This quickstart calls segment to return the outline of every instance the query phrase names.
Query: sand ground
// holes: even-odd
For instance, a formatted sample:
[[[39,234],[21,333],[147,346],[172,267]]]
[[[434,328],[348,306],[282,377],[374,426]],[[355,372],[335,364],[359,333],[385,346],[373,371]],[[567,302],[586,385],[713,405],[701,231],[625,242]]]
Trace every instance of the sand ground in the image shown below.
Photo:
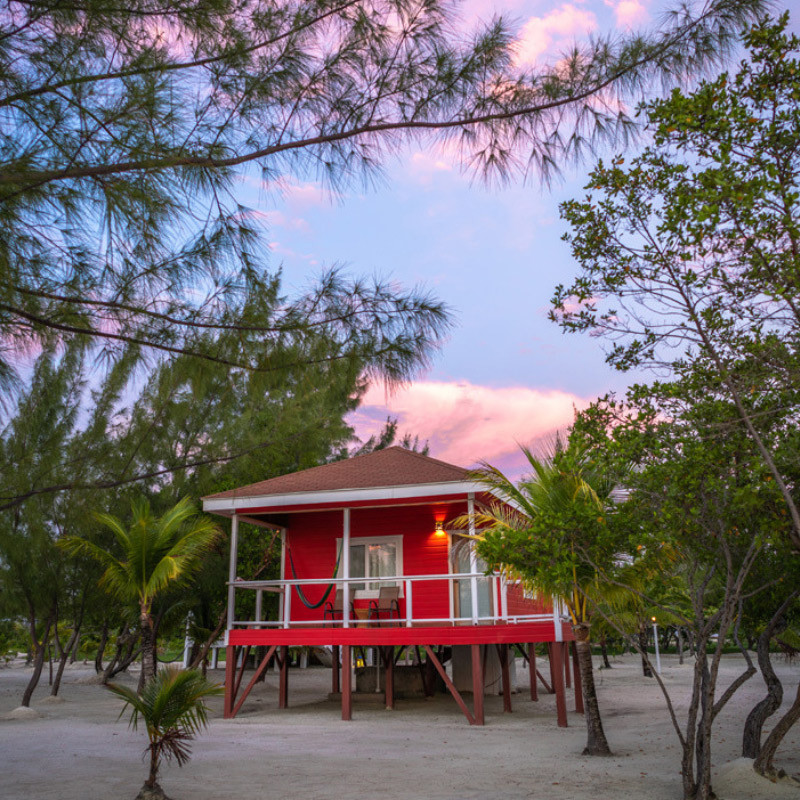
[[[516,663],[519,692],[513,696],[513,714],[503,714],[501,698],[488,697],[486,727],[470,727],[449,695],[429,700],[400,700],[393,712],[378,705],[355,705],[352,722],[341,722],[339,704],[326,699],[331,671],[321,668],[290,671],[290,709],[277,709],[277,676],[272,674],[253,692],[236,720],[221,719],[221,699],[214,697],[211,727],[194,744],[192,762],[185,768],[165,767],[161,786],[176,800],[281,798],[311,800],[378,797],[388,800],[491,798],[546,798],[550,800],[673,800],[681,797],[679,747],[655,681],[642,677],[636,658],[625,656],[597,674],[600,701],[613,758],[581,757],[586,730],[570,696],[570,727],[561,730],[556,726],[554,697],[540,692],[540,701],[532,702],[527,694],[528,674],[521,662]],[[144,732],[133,733],[119,717],[120,701],[97,685],[87,685],[94,671],[76,663],[65,674],[61,692],[64,703],[49,704],[46,673],[32,704],[39,718],[1,719],[17,706],[30,671],[21,667],[0,669],[0,799],[103,800],[134,797],[147,773],[142,758]],[[714,787],[721,800],[768,800],[800,796],[800,788],[761,779],[740,759],[741,726],[749,709],[764,693],[759,674],[751,679],[722,714],[716,729]],[[685,709],[692,666],[667,657],[662,673],[675,698],[679,714]],[[800,729],[794,729],[785,740],[777,761],[788,773],[800,775]],[[800,664],[777,663],[788,699],[800,679]],[[726,686],[743,667],[740,657],[725,657],[721,683]],[[211,674],[222,681],[222,671]]]

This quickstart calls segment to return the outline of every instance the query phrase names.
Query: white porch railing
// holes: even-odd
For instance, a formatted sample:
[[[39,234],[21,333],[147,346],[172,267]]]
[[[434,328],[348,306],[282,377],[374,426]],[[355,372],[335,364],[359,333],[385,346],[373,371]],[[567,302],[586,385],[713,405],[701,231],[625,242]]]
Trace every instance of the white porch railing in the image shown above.
[[[508,615],[507,583],[500,574],[469,573],[399,576],[335,578],[253,581],[238,580],[228,584],[235,591],[247,590],[256,592],[256,620],[232,620],[228,627],[243,627],[274,628],[335,626],[348,627],[356,623],[359,627],[386,624],[386,619],[352,617],[348,603],[344,603],[340,619],[323,618],[324,608],[319,608],[319,617],[312,619],[293,619],[292,614],[292,587],[334,586],[330,598],[332,602],[334,590],[357,584],[367,584],[371,586],[384,584],[401,586],[405,609],[405,617],[392,618],[392,623],[411,627],[416,624],[435,624],[448,625],[467,624],[480,625],[553,620],[553,612],[518,615]],[[422,617],[413,614],[413,597],[414,585],[425,582],[446,582],[448,597],[453,597],[454,586],[457,581],[469,581],[470,591],[475,592],[481,581],[489,584],[488,596],[492,597],[495,613],[490,615],[480,615],[477,603],[471,603],[468,616]],[[279,618],[275,620],[262,620],[262,596],[265,591],[281,594]],[[372,591],[370,600],[378,596]],[[354,596],[352,589],[347,595]]]

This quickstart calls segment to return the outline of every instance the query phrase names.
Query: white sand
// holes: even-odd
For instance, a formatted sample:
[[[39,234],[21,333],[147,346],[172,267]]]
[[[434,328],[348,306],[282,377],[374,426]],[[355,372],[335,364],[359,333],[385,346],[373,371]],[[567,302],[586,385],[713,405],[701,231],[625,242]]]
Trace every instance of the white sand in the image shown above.
[[[679,747],[654,681],[642,677],[636,658],[615,660],[613,669],[596,674],[607,736],[615,755],[607,760],[579,756],[585,742],[583,719],[571,710],[569,729],[557,728],[553,696],[541,693],[539,703],[531,702],[526,692],[528,674],[518,661],[517,676],[521,692],[513,697],[514,713],[504,716],[500,698],[488,698],[486,727],[470,727],[449,695],[430,700],[401,700],[393,713],[377,705],[355,705],[353,722],[341,722],[339,705],[326,700],[331,671],[320,668],[290,671],[290,709],[277,710],[277,678],[272,672],[250,697],[237,720],[221,720],[221,699],[214,698],[212,726],[195,742],[192,762],[185,768],[165,767],[160,783],[175,800],[282,798],[304,800],[374,797],[389,800],[488,798],[545,798],[549,800],[674,800],[681,797]],[[100,687],[81,683],[92,672],[88,667],[66,671],[62,687],[63,705],[40,705],[49,692],[46,676],[32,702],[40,718],[0,721],[0,796],[5,800],[107,800],[134,797],[145,776],[143,731],[132,733],[123,721],[116,722],[121,702]],[[786,784],[773,784],[755,775],[740,755],[741,727],[748,710],[764,694],[760,676],[753,677],[720,716],[714,744],[714,787],[721,800],[800,800],[800,789]],[[21,668],[0,670],[0,717],[17,706],[30,671]],[[691,667],[666,658],[663,677],[676,695],[679,711],[685,708]],[[778,765],[793,774],[800,774],[800,728],[791,731],[778,755]],[[776,665],[786,685],[787,703],[800,677],[800,664],[789,665],[781,661]],[[725,657],[722,682],[727,685],[743,664],[738,657]]]

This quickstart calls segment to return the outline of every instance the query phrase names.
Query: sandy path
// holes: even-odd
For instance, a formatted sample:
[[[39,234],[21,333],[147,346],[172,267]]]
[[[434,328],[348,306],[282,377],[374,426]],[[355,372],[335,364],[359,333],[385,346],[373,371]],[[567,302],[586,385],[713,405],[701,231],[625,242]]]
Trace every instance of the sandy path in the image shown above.
[[[470,727],[448,695],[429,701],[399,701],[394,713],[379,706],[355,705],[353,722],[342,723],[338,705],[324,699],[331,673],[323,668],[290,671],[290,710],[277,710],[277,677],[271,674],[253,694],[235,721],[222,721],[220,699],[213,701],[214,719],[209,730],[195,743],[193,760],[185,769],[165,768],[161,785],[176,800],[208,800],[231,796],[243,800],[267,797],[310,800],[372,796],[395,800],[414,798],[546,798],[550,800],[617,800],[634,796],[639,800],[673,800],[680,797],[679,750],[655,682],[642,677],[634,657],[615,661],[613,670],[598,672],[598,690],[613,757],[601,760],[579,756],[586,739],[582,719],[571,710],[568,730],[556,727],[554,697],[542,693],[536,704],[522,691],[514,696],[514,713],[504,716],[500,698],[488,698],[486,727]],[[62,693],[66,703],[52,705],[40,702],[47,694],[46,679],[32,705],[42,715],[40,719],[0,721],[0,799],[103,800],[134,797],[146,773],[141,757],[145,734],[131,732],[117,720],[120,702],[99,687],[77,683],[93,673],[84,667],[66,672]],[[764,691],[756,675],[721,716],[715,746],[715,789],[722,800],[800,799],[800,789],[761,780],[738,758],[743,717]],[[23,669],[0,669],[0,715],[16,707],[29,672]],[[691,667],[667,658],[663,675],[678,699],[678,710],[684,708]],[[791,773],[800,774],[800,729],[794,730],[779,753],[779,764]],[[790,665],[777,664],[789,694],[800,679],[800,664]],[[738,657],[725,657],[722,683],[731,681],[743,664]],[[519,688],[527,687],[527,671],[517,663]]]

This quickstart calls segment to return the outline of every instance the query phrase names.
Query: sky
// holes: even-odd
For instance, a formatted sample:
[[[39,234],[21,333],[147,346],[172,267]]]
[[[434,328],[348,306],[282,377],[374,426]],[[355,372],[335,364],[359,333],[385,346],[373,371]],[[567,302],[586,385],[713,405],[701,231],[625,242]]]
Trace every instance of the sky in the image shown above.
[[[456,324],[429,371],[390,395],[381,385],[372,386],[351,421],[362,440],[379,430],[389,414],[399,419],[399,433],[410,433],[429,443],[430,455],[465,467],[486,460],[518,478],[524,466],[518,444],[539,445],[570,424],[575,411],[609,391],[623,392],[632,377],[613,372],[606,364],[602,342],[587,335],[564,335],[546,316],[555,285],[568,282],[577,272],[567,244],[560,239],[568,227],[559,218],[559,203],[582,194],[591,161],[568,169],[548,188],[535,178],[501,188],[487,188],[453,162],[445,151],[408,148],[386,165],[384,184],[366,192],[360,186],[333,197],[312,180],[287,182],[281,197],[254,191],[242,200],[262,213],[267,222],[274,269],[280,266],[287,291],[301,290],[327,267],[343,263],[353,275],[373,275],[429,290],[454,310]],[[463,9],[468,20],[489,19],[493,12],[508,14],[517,22],[520,58],[531,63],[556,58],[575,40],[599,33],[654,25],[664,4],[657,0],[466,0]]]

